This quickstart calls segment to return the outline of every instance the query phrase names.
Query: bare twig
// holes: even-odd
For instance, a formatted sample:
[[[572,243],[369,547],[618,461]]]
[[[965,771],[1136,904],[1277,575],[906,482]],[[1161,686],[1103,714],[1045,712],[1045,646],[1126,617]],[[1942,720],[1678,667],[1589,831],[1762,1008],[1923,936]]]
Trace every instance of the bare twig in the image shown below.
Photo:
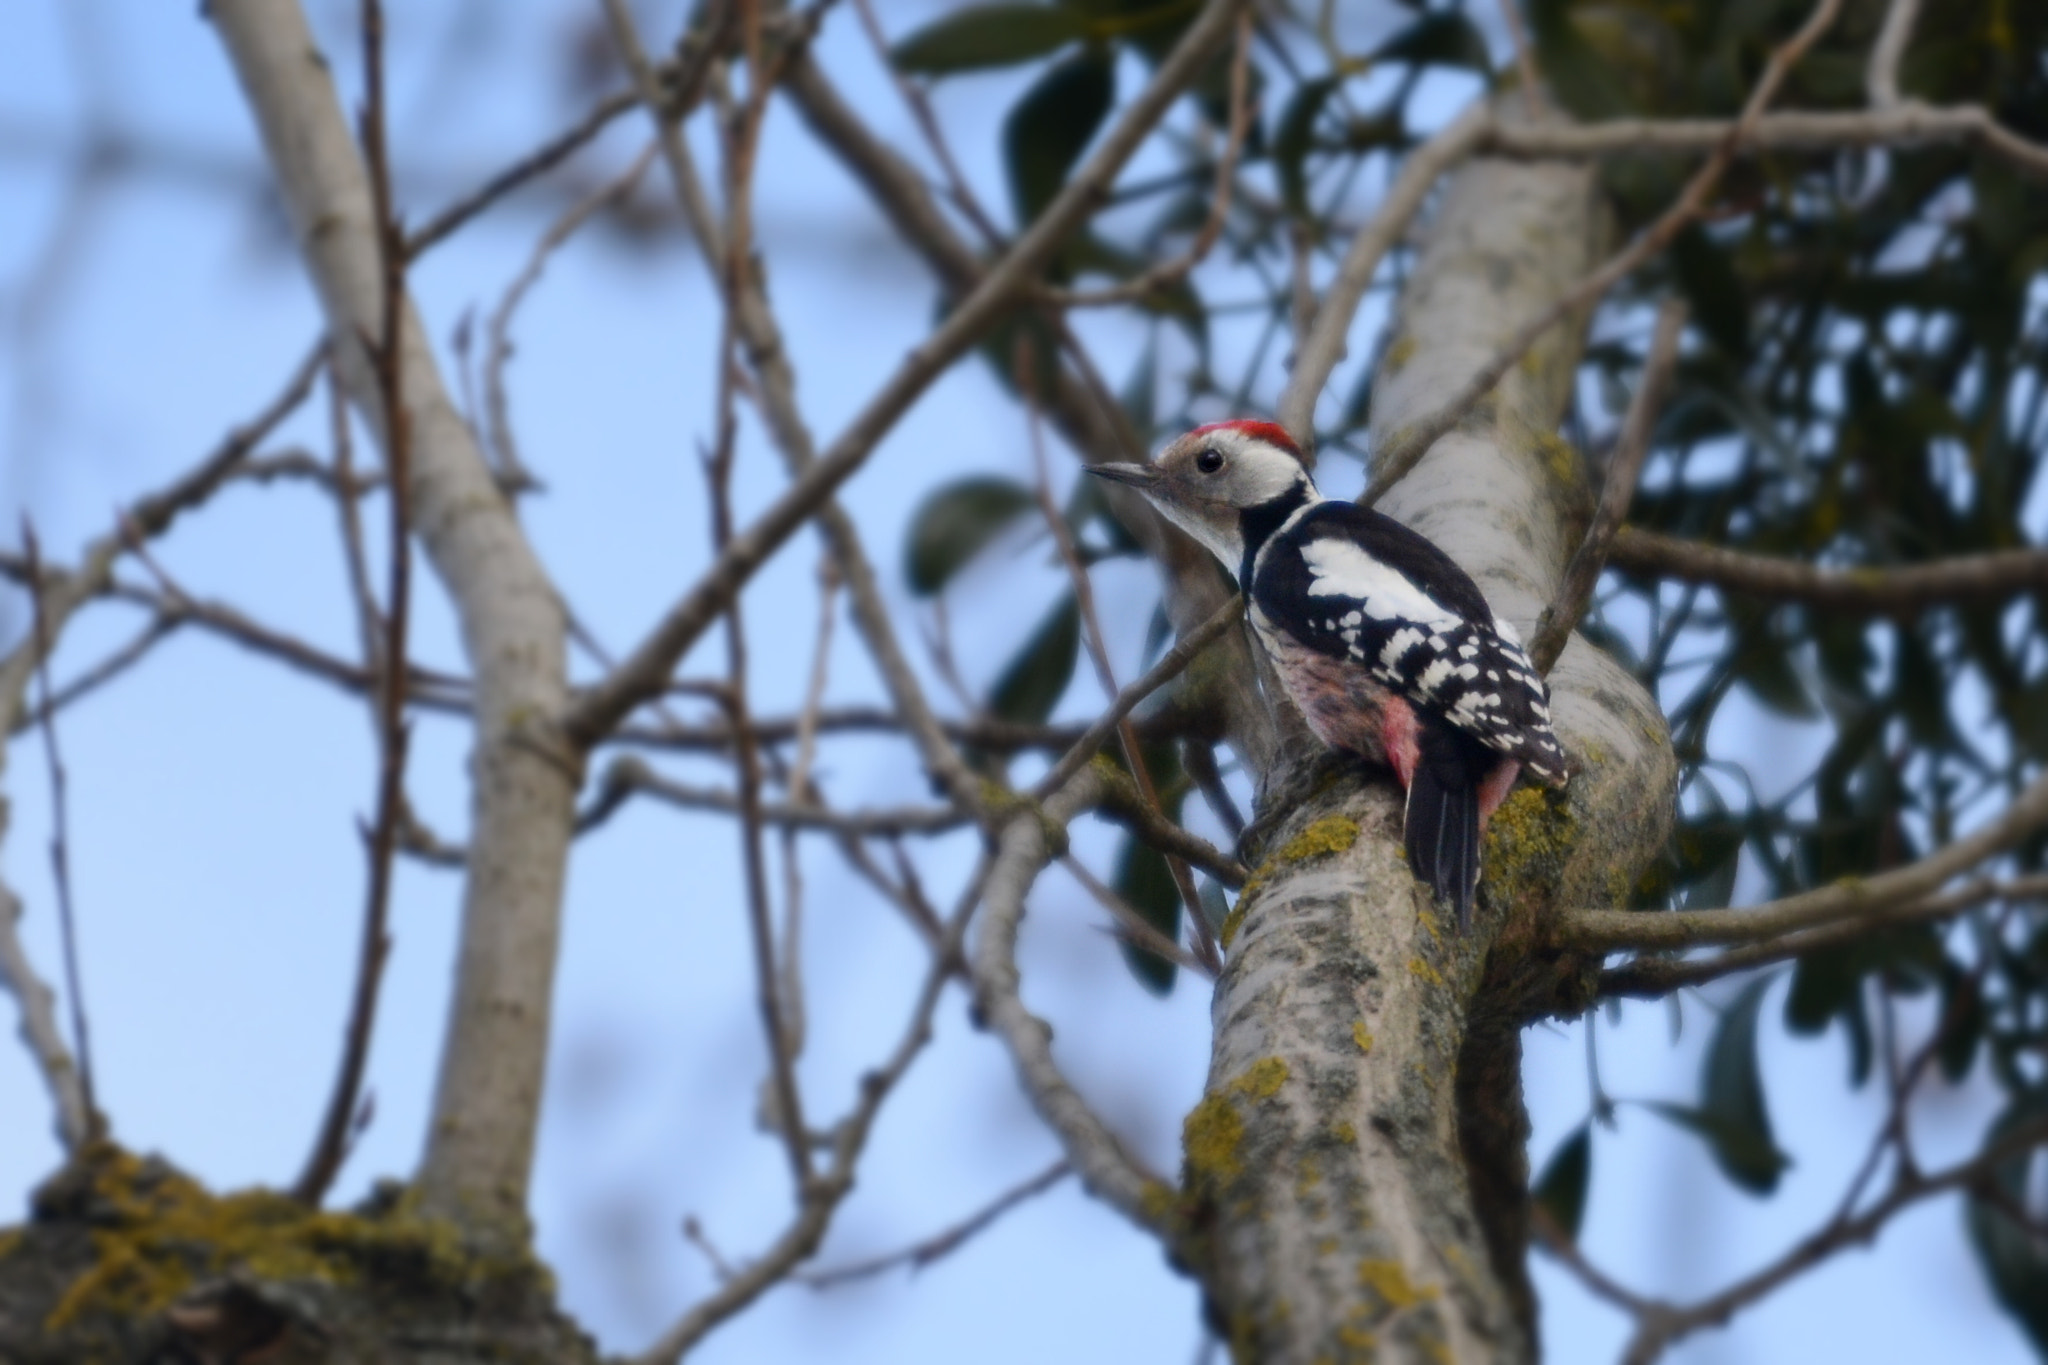
[[[552,169],[595,138],[616,119],[632,110],[639,101],[634,91],[620,91],[600,100],[576,123],[491,177],[488,181],[432,217],[406,239],[405,253],[408,260],[416,258],[465,226],[472,219],[520,187]]]
[[[1093,770],[1084,770],[1035,810],[1018,813],[1002,829],[989,875],[983,923],[971,966],[983,1012],[1012,1055],[1021,1081],[1035,1108],[1054,1131],[1088,1189],[1140,1227],[1163,1237],[1170,1236],[1170,1201],[1158,1197],[1171,1188],[1130,1152],[1065,1078],[1051,1054],[1051,1029],[1030,1013],[1021,1000],[1016,944],[1027,895],[1051,857],[1047,828],[1058,829],[1099,799],[1100,779]]]
[[[1032,390],[1028,353],[1020,343],[1017,354],[1016,377],[1020,392],[1026,396],[1027,418],[1036,477],[1035,486],[1041,513],[1057,546],[1075,596],[1086,646],[1105,696],[1114,704],[1119,692],[1094,603],[1092,587],[1072,534],[1052,495],[1037,402]],[[1183,902],[1198,954],[1214,975],[1220,973],[1222,959],[1200,909],[1199,891],[1184,860],[1169,852],[1165,862]],[[1146,810],[1163,821],[1167,817],[1133,726],[1126,716],[1117,722],[1117,731],[1125,760]]]
[[[793,1277],[810,1288],[822,1290],[878,1275],[900,1267],[919,1270],[952,1253],[1013,1209],[1051,1189],[1074,1172],[1070,1163],[1063,1157],[1038,1174],[1002,1193],[987,1205],[959,1223],[903,1249],[841,1266]]]
[[[1373,477],[1358,501],[1370,507],[1417,464],[1439,438],[1449,432],[1481,398],[1490,392],[1540,337],[1570,315],[1597,301],[1612,287],[1658,253],[1704,210],[1727,168],[1793,67],[1833,22],[1844,0],[1819,0],[1803,26],[1774,51],[1738,118],[1669,208],[1635,240],[1530,319],[1437,410],[1400,431],[1386,449],[1376,453]]]
[[[1852,942],[1878,930],[1907,923],[1944,918],[1976,905],[1997,901],[2009,904],[2048,897],[2048,874],[2004,879],[1978,877],[1942,894],[1874,911],[1869,915],[1732,947],[1710,956],[1683,958],[1657,956],[1639,958],[1601,973],[1598,984],[1601,995],[1657,999],[1679,989]]]
[[[676,662],[720,613],[729,597],[863,465],[878,442],[938,375],[982,335],[1098,202],[1098,197],[1227,34],[1240,0],[1209,0],[1148,83],[1101,139],[1095,151],[1029,229],[883,385],[849,426],[732,544],[650,632],[619,669],[577,698],[564,718],[565,733],[585,748],[603,737],[637,705],[660,692]]]
[[[1538,158],[1581,158],[1658,153],[1694,153],[1716,149],[1738,128],[1744,128],[1738,153],[1768,150],[1817,151],[1844,148],[1905,147],[1948,142],[1975,142],[2034,178],[2048,177],[2048,146],[2026,140],[1998,122],[1986,108],[1976,105],[1932,106],[1908,100],[1888,109],[1853,111],[1793,111],[1765,115],[1746,125],[1740,120],[1694,119],[1616,119],[1587,124],[1552,123],[1517,125],[1494,122],[1485,131],[1479,149],[1495,155]]]
[[[39,545],[31,524],[24,518],[22,525],[24,550],[29,566],[35,670],[42,694],[42,738],[51,797],[52,829],[49,852],[57,901],[66,989],[75,1052],[79,1103],[84,1111],[83,1134],[74,1147],[103,1136],[106,1122],[96,1100],[87,1016],[83,999],[74,896],[69,861],[68,784],[51,703],[54,694],[49,680],[48,663],[55,641],[44,605],[45,595]],[[30,987],[20,993],[26,1033]]]
[[[744,1309],[769,1288],[785,1279],[821,1242],[840,1203],[853,1186],[856,1169],[880,1109],[931,1038],[931,1020],[956,961],[975,906],[980,903],[989,868],[977,868],[946,924],[899,1042],[881,1066],[863,1075],[859,1098],[852,1110],[833,1129],[827,1168],[804,1189],[797,1216],[764,1254],[740,1267],[718,1289],[694,1306],[652,1345],[633,1360],[635,1365],[671,1365],[720,1323]]]
[[[1879,36],[1873,46],[1866,72],[1866,91],[1873,108],[1883,110],[1894,108],[1901,102],[1897,79],[1899,66],[1917,18],[1920,0],[1890,0]]]
[[[146,657],[154,647],[178,628],[180,621],[156,615],[126,643],[18,716],[9,733],[18,735],[33,726],[42,725],[46,718],[59,713],[115,679]]]
[[[1122,897],[1098,878],[1079,860],[1070,855],[1060,859],[1061,865],[1115,921],[1114,935],[1129,945],[1196,972],[1213,981],[1219,973],[1215,967],[1160,931]],[[1191,915],[1199,915],[1199,906],[1189,910]]]
[[[855,10],[872,47],[893,82],[947,180],[948,189],[954,203],[990,247],[1000,246],[1003,235],[980,203],[954,157],[924,91],[900,71],[890,55],[889,44],[869,0],[855,0]]]
[[[1217,161],[1215,185],[1208,214],[1189,246],[1177,257],[1161,263],[1128,280],[1100,290],[1081,291],[1046,288],[1039,291],[1040,298],[1058,307],[1100,307],[1142,300],[1183,280],[1205,259],[1221,237],[1231,211],[1237,168],[1251,120],[1251,101],[1249,95],[1249,54],[1251,42],[1251,13],[1248,9],[1240,18],[1230,76],[1229,121],[1224,147]]]
[[[1530,644],[1529,655],[1539,674],[1548,674],[1583,615],[1609,555],[1611,545],[1630,504],[1676,359],[1687,311],[1683,300],[1671,299],[1661,307],[1639,382],[1608,464],[1599,503],[1590,526],[1566,568],[1554,598],[1539,619]]]
[[[2048,775],[2042,775],[2021,792],[2011,805],[1985,828],[1911,864],[1864,879],[1849,880],[1754,907],[1646,914],[1625,911],[1577,910],[1561,913],[1553,926],[1556,944],[1587,952],[1668,950],[1702,946],[1751,944],[1840,921],[1857,920],[1931,895],[1949,880],[2048,825]]]
[[[1116,733],[1140,702],[1186,670],[1196,657],[1240,620],[1243,608],[1241,596],[1233,595],[1231,599],[1193,630],[1184,635],[1155,665],[1116,694],[1113,703],[1068,746],[1060,759],[1032,791],[1035,799],[1043,800],[1060,787],[1093,758],[1112,733]]]
[[[402,354],[406,280],[405,236],[392,197],[383,73],[384,27],[381,0],[362,0],[361,16],[366,94],[359,126],[370,181],[383,289],[379,335],[363,339],[373,364],[386,418],[385,458],[389,495],[389,561],[378,695],[379,772],[375,814],[368,838],[368,883],[356,978],[341,1064],[314,1146],[292,1192],[300,1202],[317,1207],[338,1173],[347,1150],[373,1033],[383,971],[391,948],[388,918],[410,730],[405,715],[411,568],[411,413],[405,400]]]
[[[501,485],[511,491],[532,486],[532,478],[519,454],[511,423],[503,374],[514,349],[509,336],[512,319],[556,250],[599,213],[626,200],[642,180],[659,147],[651,142],[621,174],[573,204],[552,223],[535,245],[525,266],[506,290],[487,325],[484,369],[485,415],[490,447],[496,452]]]
[[[94,1127],[94,1111],[85,1094],[76,1063],[58,1025],[54,994],[33,968],[21,942],[17,926],[23,911],[19,900],[6,885],[0,883],[0,987],[14,996],[19,1012],[18,1033],[42,1077],[54,1105],[56,1134],[66,1151],[76,1151],[91,1139]]]
[[[1534,50],[1520,12],[1520,0],[1499,0],[1499,9],[1512,45],[1520,86],[1527,112],[1533,119],[1542,120],[1549,114],[1548,102],[1543,89]]]
[[[1913,564],[1827,568],[1683,540],[1634,527],[1622,526],[1609,554],[1612,566],[1645,576],[1681,582],[1708,584],[1750,596],[1800,602],[1834,611],[1903,616],[1937,605],[1994,601],[2048,589],[2048,551],[2031,548],[1991,551]]]
[[[1276,411],[1280,421],[1305,451],[1313,448],[1315,406],[1333,370],[1346,354],[1348,333],[1365,294],[1387,253],[1404,235],[1439,178],[1470,155],[1492,127],[1484,107],[1468,111],[1409,154],[1377,212],[1355,234],[1337,274],[1323,291],[1309,332],[1297,340],[1293,369]]]

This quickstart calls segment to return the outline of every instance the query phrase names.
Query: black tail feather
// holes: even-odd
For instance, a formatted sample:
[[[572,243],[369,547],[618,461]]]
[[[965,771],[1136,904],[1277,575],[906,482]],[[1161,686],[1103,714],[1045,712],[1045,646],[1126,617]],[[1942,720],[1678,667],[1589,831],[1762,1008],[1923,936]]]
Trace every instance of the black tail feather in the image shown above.
[[[1479,790],[1457,763],[1431,762],[1426,745],[1423,760],[1417,766],[1409,789],[1404,824],[1404,842],[1412,872],[1429,886],[1437,898],[1454,906],[1459,930],[1469,927],[1480,867]]]

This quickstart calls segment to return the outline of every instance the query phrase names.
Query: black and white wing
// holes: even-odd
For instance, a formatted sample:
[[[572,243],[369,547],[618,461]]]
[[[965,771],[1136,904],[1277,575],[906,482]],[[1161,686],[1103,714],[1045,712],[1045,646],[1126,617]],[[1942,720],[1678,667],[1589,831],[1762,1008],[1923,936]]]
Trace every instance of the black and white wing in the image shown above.
[[[1546,689],[1511,627],[1496,619],[1477,586],[1448,556],[1420,535],[1377,512],[1344,502],[1320,502],[1296,516],[1261,548],[1254,570],[1254,596],[1267,617],[1310,648],[1365,669],[1372,679],[1506,757],[1517,759],[1537,779],[1551,786],[1565,785],[1566,758],[1552,731]]]

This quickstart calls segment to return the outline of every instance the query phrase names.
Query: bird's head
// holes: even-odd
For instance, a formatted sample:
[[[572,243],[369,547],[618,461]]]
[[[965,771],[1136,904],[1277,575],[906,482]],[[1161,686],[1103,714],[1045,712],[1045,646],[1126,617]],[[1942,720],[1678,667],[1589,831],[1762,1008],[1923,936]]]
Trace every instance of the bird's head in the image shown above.
[[[1213,551],[1233,573],[1238,570],[1246,549],[1247,521],[1272,522],[1319,497],[1296,444],[1279,425],[1267,422],[1239,420],[1201,426],[1175,440],[1150,464],[1104,464],[1088,467],[1091,474],[1138,489],[1168,519]],[[1271,532],[1272,525],[1251,528],[1254,535]]]

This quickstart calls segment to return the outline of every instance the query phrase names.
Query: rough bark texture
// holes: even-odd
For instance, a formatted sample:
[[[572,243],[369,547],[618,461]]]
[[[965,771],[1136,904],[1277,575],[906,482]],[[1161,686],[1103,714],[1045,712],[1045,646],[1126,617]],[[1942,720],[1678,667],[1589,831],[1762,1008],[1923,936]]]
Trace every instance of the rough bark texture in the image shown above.
[[[424,1211],[456,1219],[472,1235],[517,1244],[526,1234],[525,1198],[540,1103],[563,882],[581,760],[553,731],[567,700],[564,617],[558,599],[441,380],[417,317],[408,309],[403,332],[402,383],[411,441],[411,503],[416,531],[455,606],[476,685],[476,733],[471,762],[472,823],[456,988],[418,1189]],[[350,397],[376,430],[384,428],[379,392],[360,338],[379,335],[383,284],[368,181],[330,76],[296,0],[218,0],[210,9],[256,119],[311,278],[319,293]]]
[[[102,1141],[87,1148],[34,1194],[29,1223],[0,1231],[0,1360],[13,1365],[194,1365],[364,1365],[402,1360],[412,1365],[582,1365],[598,1355],[590,1339],[554,1309],[551,1277],[522,1252],[490,1253],[465,1245],[446,1222],[423,1219],[398,1187],[382,1186],[365,1207],[346,1213],[312,1211],[275,1192],[258,1190],[215,1196],[158,1158],[139,1158]]]
[[[1650,698],[1610,659],[1575,638],[1551,678],[1558,733],[1581,767],[1562,795],[1523,788],[1497,814],[1487,836],[1482,912],[1471,934],[1459,937],[1402,861],[1398,798],[1391,783],[1300,756],[1268,773],[1263,797],[1267,855],[1228,925],[1230,959],[1214,1000],[1216,1035],[1207,1093],[1186,1121],[1186,1182],[1200,1238],[1194,1245],[1217,1319],[1240,1359],[1268,1361],[1424,1360],[1523,1361],[1535,1354],[1525,1273],[1526,1124],[1519,1093],[1519,1027],[1556,1003],[1560,968],[1533,956],[1541,916],[1556,904],[1619,904],[1667,832],[1676,771],[1662,720]],[[1381,445],[1438,405],[1526,319],[1566,290],[1598,259],[1606,220],[1584,169],[1479,161],[1449,186],[1401,304],[1401,318],[1374,390],[1375,439]],[[1474,575],[1498,613],[1526,632],[1553,592],[1585,518],[1586,482],[1576,453],[1554,434],[1569,397],[1583,327],[1558,327],[1382,503],[1383,510],[1430,536]]]

